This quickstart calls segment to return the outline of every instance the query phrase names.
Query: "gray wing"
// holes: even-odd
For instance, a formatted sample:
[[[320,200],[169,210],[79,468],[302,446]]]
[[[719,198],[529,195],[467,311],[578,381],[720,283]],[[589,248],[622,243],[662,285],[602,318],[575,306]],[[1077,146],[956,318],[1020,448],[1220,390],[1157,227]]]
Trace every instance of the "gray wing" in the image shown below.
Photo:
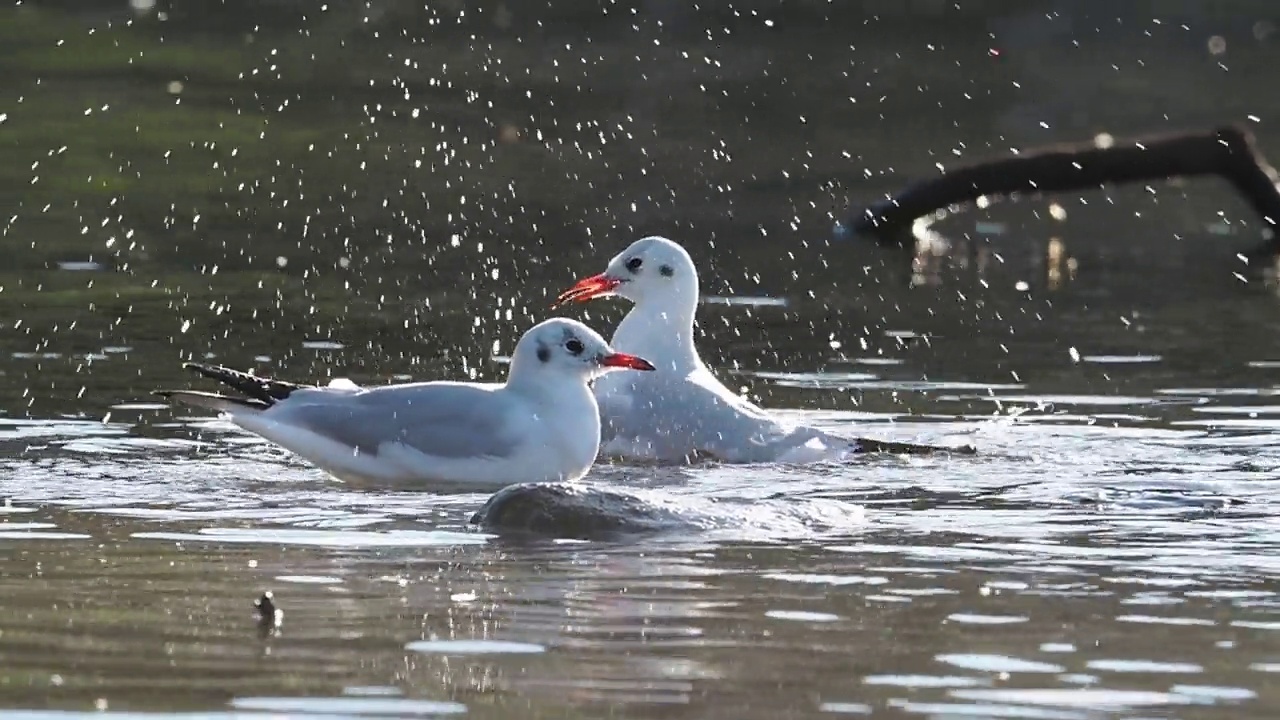
[[[522,409],[504,393],[496,393],[482,386],[458,383],[423,383],[410,385],[388,386],[355,391],[320,388],[297,393],[286,402],[271,409],[267,415],[274,420],[303,428],[357,449],[361,453],[376,454],[379,446],[387,442],[399,442],[422,453],[443,458],[504,457],[513,453],[520,441],[513,429]]]
[[[601,414],[602,443],[606,445],[615,440],[638,443],[660,458],[670,460],[698,455],[717,458],[727,462],[754,462],[776,456],[780,442],[784,447],[793,435],[792,429],[776,422],[764,411],[729,391],[706,370],[700,369],[684,377],[660,376],[656,374],[614,373],[598,380],[595,390]]]

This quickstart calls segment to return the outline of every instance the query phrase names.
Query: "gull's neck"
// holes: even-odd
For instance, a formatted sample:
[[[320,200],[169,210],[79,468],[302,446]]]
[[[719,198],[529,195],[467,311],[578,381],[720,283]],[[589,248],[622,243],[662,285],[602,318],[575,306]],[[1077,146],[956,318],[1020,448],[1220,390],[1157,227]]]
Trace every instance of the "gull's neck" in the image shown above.
[[[510,366],[505,386],[506,390],[543,405],[564,405],[582,401],[585,397],[592,397],[586,384],[581,378],[562,373],[551,372],[539,367],[532,367],[513,362]]]
[[[689,373],[703,366],[693,340],[693,327],[697,298],[674,294],[667,296],[647,299],[636,304],[620,323],[613,336],[611,343],[616,350],[641,356],[655,364],[659,372]]]
[[[598,452],[601,433],[601,423],[598,403],[584,377],[566,373],[550,372],[540,367],[518,367],[513,363],[504,391],[523,403],[535,423],[541,423],[543,429],[538,435],[561,460],[560,480],[573,479],[585,473],[592,464]]]

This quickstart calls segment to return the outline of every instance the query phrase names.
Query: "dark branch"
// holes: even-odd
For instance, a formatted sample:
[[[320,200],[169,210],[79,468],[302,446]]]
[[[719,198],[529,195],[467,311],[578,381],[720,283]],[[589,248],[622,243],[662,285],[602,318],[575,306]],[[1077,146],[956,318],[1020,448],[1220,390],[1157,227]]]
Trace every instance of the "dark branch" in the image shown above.
[[[883,244],[904,244],[910,241],[908,230],[916,219],[946,207],[975,201],[982,196],[1000,197],[1018,193],[1063,192],[1097,188],[1104,185],[1149,181],[1184,176],[1218,175],[1229,181],[1262,218],[1273,227],[1280,223],[1280,193],[1275,185],[1277,174],[1255,146],[1253,136],[1242,128],[1230,126],[1206,132],[1170,134],[1116,141],[1111,147],[1101,148],[1092,142],[1051,146],[1013,156],[958,168],[933,179],[916,182],[894,196],[878,202],[850,218],[846,224],[853,233],[871,235]]]

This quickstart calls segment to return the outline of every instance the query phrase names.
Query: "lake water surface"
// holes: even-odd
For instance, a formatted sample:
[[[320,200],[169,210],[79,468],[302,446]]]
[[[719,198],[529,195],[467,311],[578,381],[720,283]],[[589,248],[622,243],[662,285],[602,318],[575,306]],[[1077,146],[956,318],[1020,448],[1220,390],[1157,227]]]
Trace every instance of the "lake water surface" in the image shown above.
[[[1163,184],[996,205],[942,223],[955,248],[913,274],[910,253],[830,233],[840,213],[948,164],[1045,142],[1242,121],[1280,155],[1271,77],[1276,51],[1259,17],[1113,18],[1045,3],[1015,15],[779,16],[777,32],[748,11],[711,18],[650,2],[620,20],[567,11],[451,30],[398,3],[376,35],[262,13],[260,36],[224,14],[121,34],[120,17],[0,14],[20,49],[0,58],[0,129],[13,160],[1,176],[8,261],[0,277],[0,699],[6,718],[143,717],[802,718],[1272,718],[1280,699],[1280,303],[1264,268],[1240,260],[1261,236],[1256,218],[1214,181]],[[846,465],[661,468],[598,465],[587,479],[717,520],[669,532],[592,541],[487,534],[467,523],[488,495],[345,485],[219,419],[154,403],[152,388],[208,386],[181,371],[182,360],[209,360],[301,381],[347,376],[360,383],[502,375],[501,358],[558,291],[651,231],[685,241],[703,273],[700,347],[722,378],[771,407],[840,434],[976,446],[976,456],[880,457]],[[608,333],[625,307],[604,301],[567,311]],[[262,627],[252,602],[269,589],[283,615],[278,627]],[[161,60],[127,63],[91,44],[104,34],[126,53]]]

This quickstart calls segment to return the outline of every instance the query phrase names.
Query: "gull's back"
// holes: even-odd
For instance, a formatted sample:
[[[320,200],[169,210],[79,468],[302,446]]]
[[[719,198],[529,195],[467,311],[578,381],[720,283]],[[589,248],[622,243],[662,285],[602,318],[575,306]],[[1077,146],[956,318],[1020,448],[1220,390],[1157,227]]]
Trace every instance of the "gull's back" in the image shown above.
[[[378,482],[423,482],[465,486],[499,486],[514,482],[573,479],[582,474],[594,458],[597,436],[582,440],[575,437],[584,431],[573,423],[557,423],[539,414],[539,408],[528,399],[497,384],[435,382],[384,386],[357,390],[320,388],[297,392],[289,401],[260,414],[236,419],[238,424],[281,445],[343,479]]]
[[[602,428],[602,451],[605,455],[647,459],[662,462],[677,462],[700,456],[708,456],[731,462],[748,462],[770,457],[769,448],[791,436],[793,428],[778,422],[758,407],[730,391],[704,365],[684,373],[667,371],[659,363],[657,372],[642,375],[618,374],[598,379],[594,389],[600,408]]]
[[[364,452],[376,453],[381,444],[397,441],[431,456],[440,458],[501,457],[508,454],[514,442],[512,426],[529,412],[499,384],[462,383],[445,381],[381,386],[353,391],[334,391],[324,388],[296,393],[288,402],[271,409],[265,416],[276,422],[304,428]]]

